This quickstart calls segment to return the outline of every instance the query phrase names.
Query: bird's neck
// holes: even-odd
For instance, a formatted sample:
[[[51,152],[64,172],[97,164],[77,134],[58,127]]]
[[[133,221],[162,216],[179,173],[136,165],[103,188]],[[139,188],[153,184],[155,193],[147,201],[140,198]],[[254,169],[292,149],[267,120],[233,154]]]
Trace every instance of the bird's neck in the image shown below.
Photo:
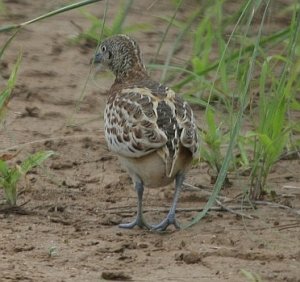
[[[148,75],[145,69],[146,68],[131,68],[131,69],[124,71],[115,73],[116,77],[115,79],[115,83],[127,83],[125,82],[131,81],[140,80],[145,78],[149,76]]]

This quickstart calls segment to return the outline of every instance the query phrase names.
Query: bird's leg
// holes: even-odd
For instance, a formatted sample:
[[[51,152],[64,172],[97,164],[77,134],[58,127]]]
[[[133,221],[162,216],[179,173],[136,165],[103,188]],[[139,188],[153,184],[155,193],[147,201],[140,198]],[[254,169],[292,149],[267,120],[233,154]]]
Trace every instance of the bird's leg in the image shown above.
[[[172,205],[167,216],[162,222],[157,225],[152,226],[152,229],[162,231],[166,230],[167,227],[173,224],[178,230],[180,227],[175,217],[176,208],[180,193],[181,189],[184,179],[184,174],[182,173],[180,173],[176,175],[175,182],[175,191]]]
[[[151,229],[151,226],[147,224],[145,220],[144,220],[142,208],[142,202],[144,187],[142,182],[137,182],[135,183],[135,187],[137,194],[137,214],[136,218],[133,222],[124,224],[120,224],[119,227],[124,228],[130,229],[134,227],[135,226],[139,226],[140,228],[144,228]]]

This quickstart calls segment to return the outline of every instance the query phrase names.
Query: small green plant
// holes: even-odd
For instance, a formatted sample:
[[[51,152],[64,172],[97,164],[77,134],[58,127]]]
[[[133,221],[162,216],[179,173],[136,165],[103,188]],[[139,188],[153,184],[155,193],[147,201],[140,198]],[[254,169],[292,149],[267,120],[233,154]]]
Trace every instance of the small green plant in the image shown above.
[[[5,159],[1,159],[0,155],[0,188],[4,189],[4,193],[7,203],[11,206],[16,206],[17,198],[17,185],[21,178],[21,177],[26,175],[31,169],[41,164],[45,160],[50,157],[54,153],[51,151],[42,151],[31,155],[19,165],[15,165],[14,167],[10,167]],[[5,116],[5,109],[15,85],[18,69],[19,69],[22,55],[20,54],[18,57],[17,61],[12,70],[6,86],[0,93],[0,122],[4,120]],[[5,50],[10,43],[14,35],[13,35],[0,50],[0,59],[1,59]]]
[[[48,257],[50,258],[56,255],[57,255],[57,247],[55,246],[50,246],[48,250]]]
[[[201,131],[201,135],[203,143],[201,147],[200,155],[204,161],[206,161],[213,170],[213,177],[212,182],[214,183],[217,175],[218,175],[222,165],[224,157],[221,151],[221,147],[223,143],[227,142],[225,134],[223,134],[220,128],[222,124],[218,125],[215,118],[215,113],[213,109],[207,108],[205,116],[206,120],[207,129]],[[225,182],[229,183],[227,176]]]
[[[254,141],[254,153],[251,176],[251,189],[250,194],[251,198],[255,199],[259,198],[264,191],[266,184],[267,178],[272,167],[277,162],[287,146],[289,136],[290,136],[293,126],[289,119],[288,113],[295,90],[294,86],[298,83],[299,71],[297,64],[291,67],[289,62],[282,58],[278,59],[286,61],[284,68],[290,70],[281,74],[281,78],[277,78],[272,71],[270,61],[277,58],[270,57],[263,63],[260,81],[260,88],[258,110],[258,122],[256,129],[253,133]],[[265,86],[268,80],[266,75],[273,76],[272,87],[266,94]],[[297,66],[298,71],[295,70]]]
[[[54,153],[53,151],[41,151],[31,155],[26,159],[19,165],[17,165],[10,167],[6,161],[0,159],[0,188],[4,188],[4,193],[7,203],[11,206],[16,206],[17,200],[17,185],[21,178],[27,174],[31,170],[35,167],[40,165]]]
[[[220,130],[220,126],[217,125],[215,118],[215,114],[213,110],[207,109],[205,117],[206,117],[206,121],[207,129],[202,131],[202,140],[205,142],[203,143],[207,146],[202,146],[201,156],[209,163],[211,167],[215,169],[216,170],[214,171],[218,173],[222,163],[221,149],[222,139],[222,134]]]

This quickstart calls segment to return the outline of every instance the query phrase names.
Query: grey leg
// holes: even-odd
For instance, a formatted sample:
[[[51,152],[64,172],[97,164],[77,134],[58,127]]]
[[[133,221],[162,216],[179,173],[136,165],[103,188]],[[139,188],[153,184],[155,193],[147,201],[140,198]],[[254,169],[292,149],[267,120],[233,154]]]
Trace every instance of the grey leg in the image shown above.
[[[143,192],[144,190],[143,183],[141,182],[137,182],[135,183],[135,187],[137,194],[137,214],[136,218],[133,222],[124,224],[120,224],[119,227],[124,228],[130,229],[134,227],[135,226],[139,226],[140,228],[144,228],[151,229],[151,226],[146,223],[143,216],[142,205]]]
[[[184,181],[184,174],[179,173],[176,177],[175,182],[175,191],[172,205],[167,216],[162,222],[157,225],[152,226],[152,229],[162,231],[166,230],[167,227],[173,224],[178,230],[180,227],[175,217],[176,208],[180,193],[183,181]]]

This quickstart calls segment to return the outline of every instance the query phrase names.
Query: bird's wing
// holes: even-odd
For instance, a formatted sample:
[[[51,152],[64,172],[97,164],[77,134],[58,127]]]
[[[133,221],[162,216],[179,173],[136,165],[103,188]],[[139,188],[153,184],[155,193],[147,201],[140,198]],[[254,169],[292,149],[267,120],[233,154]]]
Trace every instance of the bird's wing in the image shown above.
[[[123,156],[136,158],[144,156],[162,147],[167,143],[168,139],[165,132],[161,129],[159,127],[157,123],[157,109],[159,101],[151,94],[151,90],[147,88],[127,88],[129,89],[124,89],[108,100],[105,111],[105,136],[109,149],[114,152]]]
[[[161,153],[166,164],[167,175],[172,175],[174,166],[177,160],[180,151],[180,147],[184,147],[188,149],[191,153],[191,155],[195,155],[197,151],[198,147],[198,140],[196,124],[195,123],[192,110],[188,103],[184,101],[171,90],[166,87],[166,94],[164,98],[158,103],[157,112],[158,117],[157,122],[158,126],[166,135],[168,139],[166,145]]]
[[[194,156],[197,151],[198,145],[197,131],[192,111],[188,103],[184,101],[171,90],[166,87],[159,86],[160,88],[152,88],[142,87],[130,88],[121,90],[118,94],[109,99],[105,112],[105,124],[106,138],[109,149],[123,156],[137,158],[148,154],[158,149],[159,153],[166,164],[167,175],[171,174],[181,146],[187,148]]]
[[[190,150],[193,155],[194,155],[198,152],[199,143],[196,124],[194,119],[193,112],[189,104],[181,99],[179,96],[175,96],[173,102],[175,106],[176,115],[176,119],[179,125],[179,126],[182,130],[180,136],[180,140],[182,145]]]

